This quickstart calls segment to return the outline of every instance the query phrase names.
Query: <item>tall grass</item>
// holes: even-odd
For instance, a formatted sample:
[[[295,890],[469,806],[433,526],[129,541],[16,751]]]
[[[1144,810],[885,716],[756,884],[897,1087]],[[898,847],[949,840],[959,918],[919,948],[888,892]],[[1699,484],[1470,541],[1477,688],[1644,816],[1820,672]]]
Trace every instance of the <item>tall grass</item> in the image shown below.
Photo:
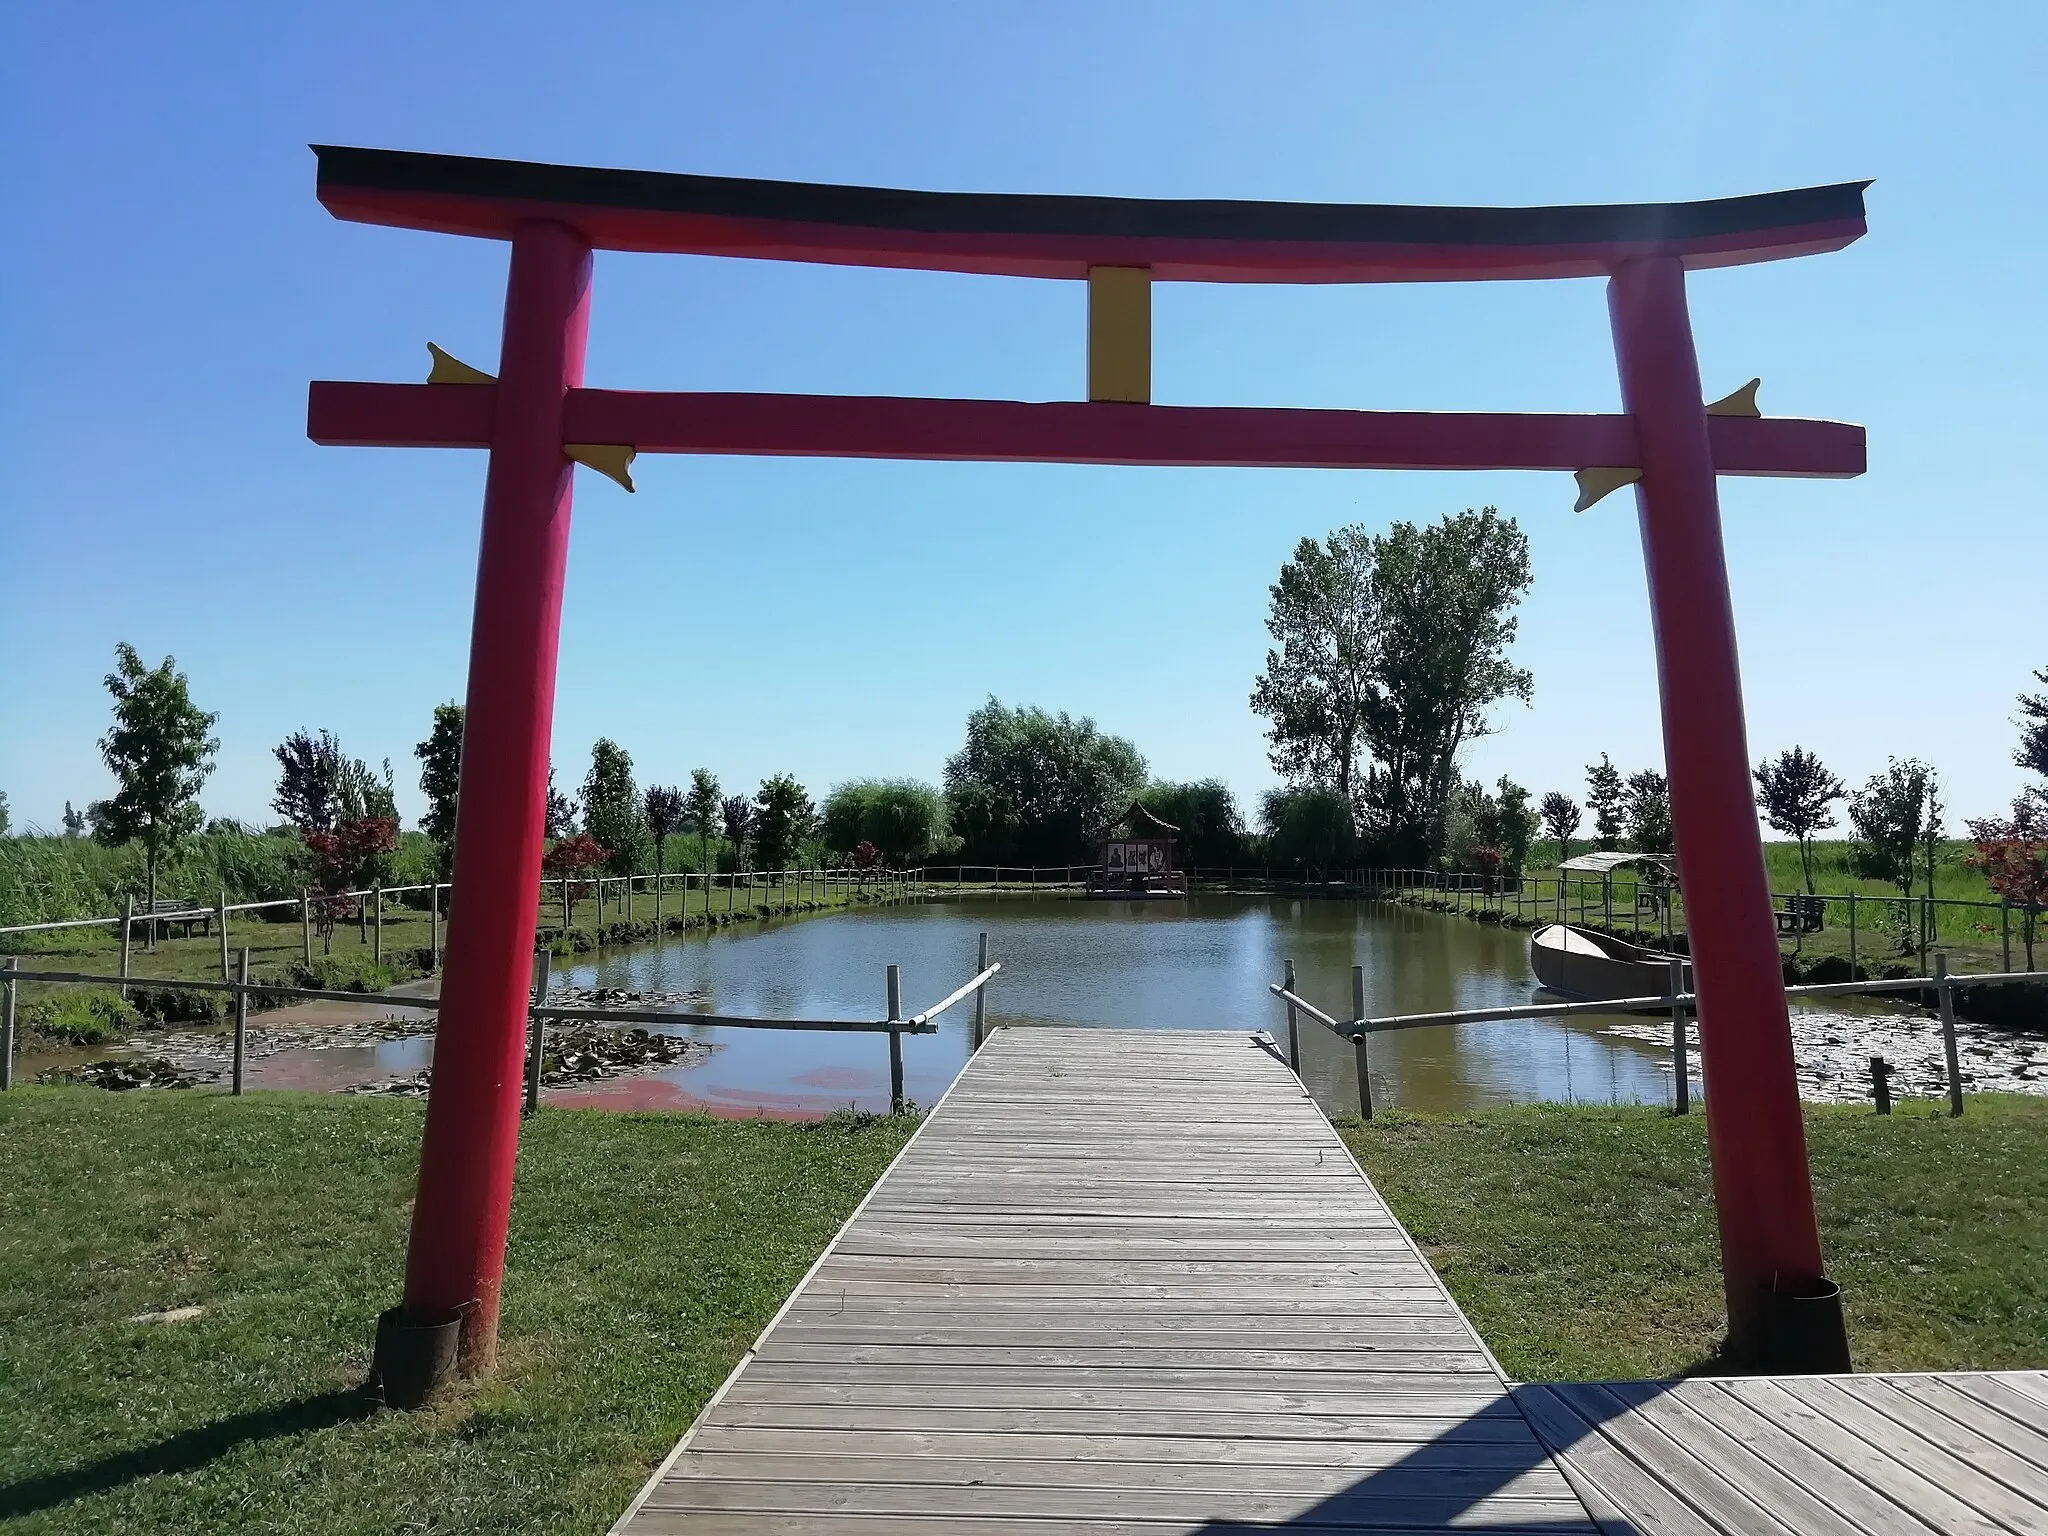
[[[1811,847],[1816,893],[1897,898],[1898,886],[1854,873],[1851,842],[1844,840],[1814,842]],[[1936,856],[1934,894],[1940,900],[1997,901],[1981,872],[1965,862],[1973,849],[1969,841],[1951,840],[1940,845]],[[1796,842],[1773,841],[1763,844],[1771,891],[1781,895],[1803,892],[1806,887]],[[1540,839],[1532,846],[1528,874],[1549,877],[1554,871],[1557,847],[1554,839]],[[1922,866],[1914,884],[1914,895],[1925,895],[1925,874]],[[1573,840],[1574,856],[1594,847],[1590,841]]]
[[[0,926],[116,915],[127,895],[142,897],[147,887],[146,864],[140,844],[108,849],[86,838],[26,836],[0,838]],[[294,898],[309,879],[303,849],[295,835],[222,829],[188,838],[158,869],[158,898],[195,898],[211,902],[224,890],[230,903]],[[387,859],[386,884],[410,884],[435,879],[436,848],[423,833],[403,833],[399,848]]]

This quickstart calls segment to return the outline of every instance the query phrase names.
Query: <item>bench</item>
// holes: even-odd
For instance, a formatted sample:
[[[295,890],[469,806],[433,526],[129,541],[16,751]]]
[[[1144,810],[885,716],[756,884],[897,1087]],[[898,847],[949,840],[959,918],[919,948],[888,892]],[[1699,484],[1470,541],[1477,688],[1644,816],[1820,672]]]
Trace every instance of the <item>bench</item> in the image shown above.
[[[160,899],[154,902],[138,904],[134,916],[137,921],[156,926],[159,930],[182,924],[183,936],[189,937],[195,924],[204,933],[209,933],[214,910],[197,899]]]
[[[1796,936],[1820,932],[1824,924],[1825,899],[1817,896],[1795,895],[1785,898],[1785,905],[1775,912],[1779,936]]]

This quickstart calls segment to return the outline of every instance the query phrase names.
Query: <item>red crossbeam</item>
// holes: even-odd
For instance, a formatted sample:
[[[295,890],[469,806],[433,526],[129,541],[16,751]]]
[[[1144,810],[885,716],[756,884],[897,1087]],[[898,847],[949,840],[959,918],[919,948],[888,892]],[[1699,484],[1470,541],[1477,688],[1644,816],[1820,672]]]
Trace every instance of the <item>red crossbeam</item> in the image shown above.
[[[1573,470],[1596,466],[1629,467],[1638,463],[1633,424],[1625,415],[1399,412],[742,393],[645,392],[587,389],[570,390],[563,415],[565,442],[631,445],[637,452],[1220,467]],[[497,393],[493,386],[317,382],[309,387],[308,436],[324,446],[488,447]],[[1708,417],[1716,472],[1729,475],[1848,477],[1866,469],[1865,432],[1859,425],[1804,419]]]

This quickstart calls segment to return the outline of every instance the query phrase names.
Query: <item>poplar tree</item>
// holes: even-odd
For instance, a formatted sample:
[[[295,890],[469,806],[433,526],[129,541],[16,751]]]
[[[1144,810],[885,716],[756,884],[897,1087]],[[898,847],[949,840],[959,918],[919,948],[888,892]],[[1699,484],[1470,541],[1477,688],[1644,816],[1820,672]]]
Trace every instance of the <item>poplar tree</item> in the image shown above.
[[[117,669],[104,678],[114,702],[114,726],[98,745],[117,786],[116,794],[87,808],[95,841],[111,848],[140,840],[146,852],[146,899],[154,906],[161,860],[202,823],[197,795],[211,772],[220,742],[207,734],[219,717],[199,709],[190,700],[188,681],[168,655],[156,669],[145,668],[133,646],[123,641],[116,646]]]

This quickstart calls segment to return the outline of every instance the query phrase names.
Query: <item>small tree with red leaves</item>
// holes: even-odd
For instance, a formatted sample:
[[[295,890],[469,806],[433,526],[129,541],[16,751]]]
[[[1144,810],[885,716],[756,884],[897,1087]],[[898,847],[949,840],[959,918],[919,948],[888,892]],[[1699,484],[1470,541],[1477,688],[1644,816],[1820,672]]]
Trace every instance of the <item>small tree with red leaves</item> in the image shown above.
[[[573,900],[588,893],[591,887],[582,877],[590,870],[607,862],[612,856],[612,851],[605,848],[586,832],[558,840],[544,859],[544,870],[551,877],[564,880],[564,928],[573,925]]]
[[[1967,861],[1983,871],[1993,891],[2022,912],[2022,934],[2028,971],[2034,969],[2034,952],[2040,916],[2048,906],[2048,814],[2037,797],[2024,795],[2014,801],[2011,818],[1972,820],[1966,822],[1976,848]]]
[[[1495,845],[1479,844],[1471,847],[1469,856],[1482,875],[1484,892],[1489,895],[1495,893],[1501,869],[1505,859],[1504,851]]]
[[[368,816],[341,820],[326,830],[308,829],[301,834],[313,863],[315,895],[314,917],[323,941],[323,952],[331,952],[331,940],[336,923],[360,912],[360,898],[349,893],[363,885],[376,858],[397,848],[399,823],[395,817]]]

